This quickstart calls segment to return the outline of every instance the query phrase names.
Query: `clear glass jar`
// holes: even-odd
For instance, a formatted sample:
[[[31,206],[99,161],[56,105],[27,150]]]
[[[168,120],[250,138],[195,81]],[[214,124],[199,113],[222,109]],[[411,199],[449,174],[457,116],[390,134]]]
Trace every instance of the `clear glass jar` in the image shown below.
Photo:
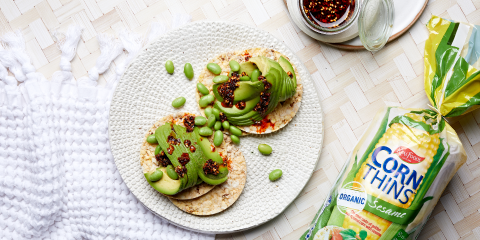
[[[394,17],[394,4],[392,0],[364,0],[360,14],[358,20],[359,36],[362,43],[367,50],[372,51],[377,51],[381,49],[387,42],[391,35],[393,27]]]
[[[303,17],[302,18],[306,26],[307,26],[312,30],[318,33],[329,35],[341,33],[349,28],[356,20],[360,11],[361,0],[297,0]]]

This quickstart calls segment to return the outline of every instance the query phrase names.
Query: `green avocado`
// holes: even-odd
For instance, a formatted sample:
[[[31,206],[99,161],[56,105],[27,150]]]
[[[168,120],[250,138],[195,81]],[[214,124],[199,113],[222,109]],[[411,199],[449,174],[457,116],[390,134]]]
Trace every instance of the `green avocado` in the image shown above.
[[[295,94],[297,86],[296,76],[294,68],[288,60],[282,56],[278,59],[278,62],[282,68],[287,74],[286,78],[287,77],[291,79],[289,81],[288,79],[283,82],[286,84],[284,84],[285,100],[291,97]],[[288,72],[292,73],[292,77],[288,76]]]
[[[228,168],[223,165],[219,167],[219,174],[215,175],[211,174],[204,174],[203,167],[207,160],[211,159],[213,161],[219,164],[219,165],[223,164],[223,159],[216,150],[212,150],[212,146],[210,142],[207,138],[200,136],[198,132],[199,128],[195,127],[194,129],[194,133],[197,139],[196,143],[202,151],[201,150],[202,155],[197,158],[198,172],[198,176],[206,183],[212,185],[218,185],[224,182],[228,179]],[[196,151],[195,153],[200,153],[200,151]]]
[[[251,73],[256,69],[258,68],[251,62],[242,62],[244,63],[240,63],[240,69],[238,73],[241,74],[243,72],[244,72],[249,76],[251,76]]]
[[[150,174],[154,173],[153,172],[145,173],[144,175],[150,185],[159,192],[168,195],[173,195],[177,193],[181,190],[181,180],[174,180],[167,176],[166,169],[167,168],[163,167],[158,168],[159,169],[164,172],[162,179],[156,182],[151,182],[149,179]]]
[[[246,101],[256,97],[257,96],[264,90],[264,85],[263,83],[259,81],[255,82],[247,81],[238,82],[239,86],[234,92],[234,104],[235,104],[240,101]]]

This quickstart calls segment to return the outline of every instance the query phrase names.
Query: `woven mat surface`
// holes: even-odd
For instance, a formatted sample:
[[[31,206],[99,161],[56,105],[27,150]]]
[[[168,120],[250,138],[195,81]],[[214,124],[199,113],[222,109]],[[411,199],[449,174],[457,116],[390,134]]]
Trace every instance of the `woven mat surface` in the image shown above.
[[[27,43],[27,50],[36,68],[48,78],[58,69],[60,54],[52,34],[55,29],[65,33],[69,25],[76,23],[85,27],[72,67],[75,78],[86,76],[88,69],[92,68],[100,52],[95,36],[100,32],[113,33],[125,28],[144,34],[152,21],[171,22],[172,13],[181,12],[192,15],[193,21],[205,19],[218,19],[243,22],[264,29],[285,42],[304,62],[312,75],[322,100],[325,133],[324,146],[319,163],[313,176],[298,199],[278,218],[258,228],[233,235],[218,235],[216,239],[253,239],[257,240],[286,239],[298,239],[312,219],[335,179],[344,160],[377,111],[387,105],[426,108],[428,102],[423,88],[423,50],[428,34],[425,25],[432,14],[445,18],[480,24],[480,0],[431,0],[417,23],[405,34],[375,54],[364,51],[343,51],[325,45],[311,39],[292,24],[283,0],[88,0],[0,0],[0,34],[20,28]],[[447,188],[419,239],[480,239],[480,153],[480,110],[459,118],[449,120],[459,135],[468,154],[467,164],[462,167]],[[106,82],[101,75],[100,82]]]

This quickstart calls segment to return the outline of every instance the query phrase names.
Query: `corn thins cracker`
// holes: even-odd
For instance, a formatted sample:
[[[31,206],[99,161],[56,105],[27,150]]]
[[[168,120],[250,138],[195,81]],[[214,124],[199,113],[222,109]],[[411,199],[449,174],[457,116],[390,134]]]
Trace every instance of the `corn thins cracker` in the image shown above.
[[[353,150],[323,205],[311,223],[308,230],[301,236],[300,240],[395,240],[416,239],[448,183],[467,158],[465,151],[455,131],[446,121],[444,117],[458,116],[477,109],[480,102],[480,58],[480,26],[455,22],[433,16],[427,25],[430,34],[425,46],[425,90],[431,104],[430,109],[414,109],[395,107],[388,107],[378,113]]]

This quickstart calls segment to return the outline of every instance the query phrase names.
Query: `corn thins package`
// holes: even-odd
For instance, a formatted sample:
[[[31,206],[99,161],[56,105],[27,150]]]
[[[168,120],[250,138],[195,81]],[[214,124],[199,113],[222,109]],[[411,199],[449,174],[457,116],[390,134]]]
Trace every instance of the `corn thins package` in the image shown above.
[[[467,158],[462,145],[456,133],[444,118],[462,115],[477,108],[480,103],[480,39],[479,26],[451,21],[433,16],[427,26],[430,34],[425,46],[425,90],[431,104],[430,109],[412,109],[396,107],[385,108],[377,114],[351,153],[323,205],[300,240],[394,240],[417,239],[423,227],[448,183]]]

